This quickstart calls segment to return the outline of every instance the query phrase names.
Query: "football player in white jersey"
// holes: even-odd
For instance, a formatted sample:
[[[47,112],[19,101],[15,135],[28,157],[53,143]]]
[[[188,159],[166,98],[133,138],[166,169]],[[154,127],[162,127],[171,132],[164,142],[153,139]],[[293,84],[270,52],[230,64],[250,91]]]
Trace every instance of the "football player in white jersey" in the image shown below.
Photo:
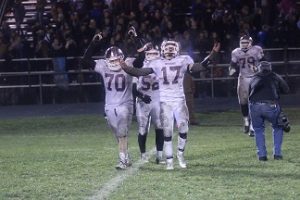
[[[154,123],[155,131],[156,155],[156,162],[157,164],[166,162],[163,159],[163,152],[164,138],[163,131],[160,119],[160,113],[159,90],[159,85],[157,77],[153,73],[148,75],[139,77],[137,81],[137,90],[143,94],[151,97],[151,103],[145,102],[139,98],[137,99],[136,104],[136,114],[139,128],[138,139],[141,155],[142,160],[148,161],[146,154],[146,141],[150,126],[150,122]],[[143,68],[148,68],[151,62],[155,60],[160,58],[160,53],[158,47],[151,46],[145,51],[145,58],[143,62]]]
[[[260,61],[264,60],[264,55],[263,50],[260,46],[252,45],[253,40],[249,35],[245,35],[240,38],[240,46],[232,51],[231,56],[231,61],[229,69],[229,75],[233,75],[238,72],[239,73],[237,90],[238,98],[241,109],[242,114],[244,121],[244,131],[246,134],[249,133],[249,136],[252,137],[254,136],[254,132],[251,125],[251,121],[249,118],[248,100],[249,94],[249,87],[251,76],[258,71],[257,67]]]
[[[91,43],[87,49],[83,57],[82,62],[83,65],[93,69],[100,74],[103,78],[104,85],[105,89],[105,112],[107,121],[114,134],[116,138],[118,143],[119,155],[119,162],[115,169],[125,169],[131,165],[129,158],[128,147],[128,134],[132,118],[133,112],[133,98],[132,91],[133,77],[124,72],[120,66],[120,62],[124,60],[124,55],[121,49],[115,46],[108,48],[105,53],[105,59],[93,60],[92,57],[93,53],[95,53],[96,48],[102,38],[102,34],[96,34]],[[135,59],[133,58],[127,58],[126,60]]]
[[[187,55],[179,55],[179,43],[172,40],[166,40],[161,45],[161,58],[155,60],[150,63],[148,68],[140,68],[140,69],[127,66],[125,62],[121,63],[122,68],[131,75],[136,76],[145,76],[153,73],[157,76],[159,84],[159,90],[161,111],[160,116],[163,128],[164,136],[164,144],[166,160],[166,169],[170,170],[174,169],[173,162],[173,154],[172,141],[174,120],[176,120],[176,124],[179,132],[177,150],[177,159],[181,168],[188,168],[184,156],[184,152],[186,144],[187,135],[189,128],[188,123],[189,118],[183,88],[183,79],[185,71],[193,72],[202,70],[203,66],[207,66],[209,61],[219,50],[221,44],[216,43],[211,53],[200,63],[195,63],[191,57]]]

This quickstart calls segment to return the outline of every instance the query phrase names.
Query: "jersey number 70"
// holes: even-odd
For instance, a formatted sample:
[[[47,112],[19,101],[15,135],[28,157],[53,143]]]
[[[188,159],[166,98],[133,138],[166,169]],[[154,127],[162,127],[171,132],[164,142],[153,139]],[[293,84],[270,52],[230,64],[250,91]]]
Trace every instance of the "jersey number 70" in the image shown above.
[[[115,74],[105,73],[105,78],[108,78],[107,86],[107,90],[112,91],[114,86],[116,91],[124,91],[125,89],[125,81],[126,83],[125,79],[126,79],[124,75],[125,74]]]

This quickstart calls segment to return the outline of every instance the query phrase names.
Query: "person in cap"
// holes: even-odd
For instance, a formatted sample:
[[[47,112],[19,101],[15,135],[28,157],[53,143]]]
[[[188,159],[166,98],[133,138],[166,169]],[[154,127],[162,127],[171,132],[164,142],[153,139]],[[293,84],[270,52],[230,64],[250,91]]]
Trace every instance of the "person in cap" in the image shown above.
[[[289,92],[289,87],[285,80],[279,75],[273,72],[271,63],[266,61],[262,61],[258,66],[258,72],[252,76],[249,87],[249,112],[253,126],[255,134],[255,139],[257,151],[258,159],[261,161],[267,161],[267,151],[265,141],[265,121],[269,121],[272,125],[273,139],[273,156],[275,160],[279,160],[283,158],[282,155],[281,148],[283,140],[283,127],[279,123],[278,119],[281,112],[281,107],[279,103],[280,95],[281,93],[285,94]]]

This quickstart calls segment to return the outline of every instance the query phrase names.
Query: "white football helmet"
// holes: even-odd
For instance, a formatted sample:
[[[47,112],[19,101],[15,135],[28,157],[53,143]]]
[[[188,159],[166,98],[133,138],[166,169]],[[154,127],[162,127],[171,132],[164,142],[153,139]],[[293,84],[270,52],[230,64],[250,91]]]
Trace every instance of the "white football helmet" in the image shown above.
[[[159,51],[157,46],[153,47],[149,48],[151,49],[145,51],[145,59],[148,61],[154,60],[160,57],[160,51]]]
[[[245,35],[241,37],[240,40],[240,48],[243,50],[248,50],[252,45],[253,40],[252,39],[250,36],[246,35]]]
[[[108,65],[108,68],[112,71],[119,71],[121,68],[120,61],[124,59],[124,55],[122,51],[122,50],[115,46],[112,46],[106,50],[105,55],[104,55]]]
[[[168,41],[163,41],[161,45],[161,53],[164,58],[169,59],[175,58],[179,53],[180,47],[179,48],[179,43],[175,41],[171,40],[166,40]]]

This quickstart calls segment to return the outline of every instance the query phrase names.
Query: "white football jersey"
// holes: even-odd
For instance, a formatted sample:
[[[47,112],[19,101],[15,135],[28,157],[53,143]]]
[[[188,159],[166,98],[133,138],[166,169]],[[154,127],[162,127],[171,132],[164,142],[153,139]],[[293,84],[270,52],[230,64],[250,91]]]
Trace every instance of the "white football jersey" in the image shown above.
[[[146,76],[141,76],[138,78],[137,85],[137,89],[144,94],[151,96],[152,101],[156,101],[159,100],[159,84],[157,76],[154,74],[150,74]],[[149,64],[153,61],[147,61],[145,60],[143,64],[143,68],[149,68]]]
[[[160,101],[175,101],[185,99],[184,91],[183,86],[183,81],[184,75],[187,70],[188,66],[194,63],[193,59],[190,56],[186,55],[180,55],[170,60],[164,59],[158,59],[151,62],[150,61],[149,67],[152,68],[158,79],[159,83],[159,87]]]
[[[264,55],[263,50],[260,46],[254,45],[256,46],[252,46],[249,50],[245,51],[244,52],[241,48],[237,48],[232,51],[231,57],[231,61],[235,63],[237,63],[240,72],[239,73],[240,76],[249,77],[253,75],[256,71],[259,61],[263,58]]]
[[[96,62],[95,71],[99,73],[103,78],[104,85],[105,89],[105,105],[108,106],[115,106],[120,105],[126,103],[131,103],[133,102],[132,91],[132,79],[134,78],[121,69],[119,70],[121,71],[112,71],[108,68],[106,60],[102,59],[101,59],[94,61]]]

